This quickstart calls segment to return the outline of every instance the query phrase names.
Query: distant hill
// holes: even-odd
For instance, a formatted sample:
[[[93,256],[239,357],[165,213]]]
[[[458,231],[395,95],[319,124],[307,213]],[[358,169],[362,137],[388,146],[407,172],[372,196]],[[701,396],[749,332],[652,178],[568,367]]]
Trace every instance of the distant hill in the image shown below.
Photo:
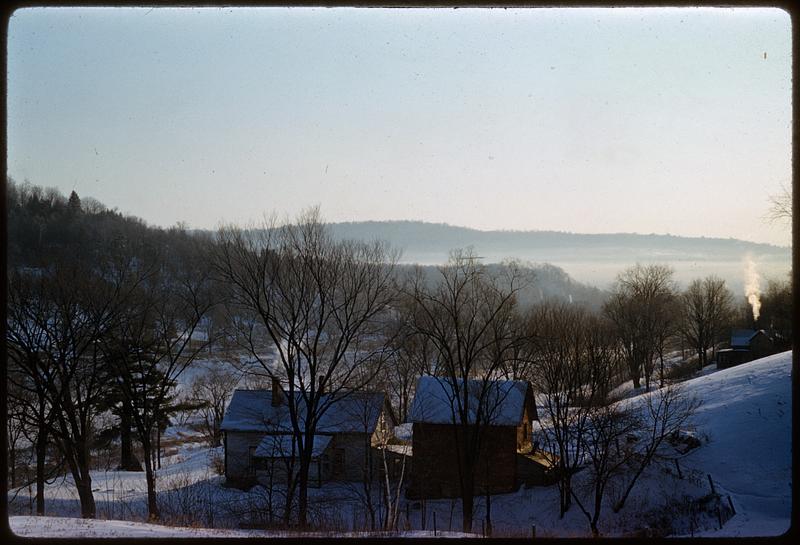
[[[557,300],[582,304],[594,310],[599,310],[609,294],[605,291],[576,281],[572,278],[561,268],[547,263],[541,264],[532,264],[522,267],[520,271],[525,280],[519,283],[525,287],[517,294],[518,301],[523,307],[547,300]],[[422,265],[423,279],[429,282],[434,283],[439,281],[441,277],[436,267],[432,265]],[[409,264],[399,264],[395,270],[400,278],[412,272],[414,266]],[[490,273],[499,273],[503,265],[497,264],[491,264],[486,267]]]
[[[484,231],[444,224],[413,221],[368,221],[330,224],[334,235],[342,239],[382,239],[403,250],[401,262],[431,265],[446,263],[450,249],[472,246],[485,263],[496,263],[510,257],[535,263],[549,263],[559,266],[575,279],[605,288],[623,268],[639,262],[645,263],[656,262],[670,264],[676,271],[676,279],[682,284],[696,277],[716,274],[726,279],[736,292],[743,286],[744,261],[750,257],[756,264],[756,268],[763,277],[777,277],[787,274],[791,265],[791,248],[727,238],[685,237],[669,235],[621,233],[605,234],[584,234],[550,231]]]

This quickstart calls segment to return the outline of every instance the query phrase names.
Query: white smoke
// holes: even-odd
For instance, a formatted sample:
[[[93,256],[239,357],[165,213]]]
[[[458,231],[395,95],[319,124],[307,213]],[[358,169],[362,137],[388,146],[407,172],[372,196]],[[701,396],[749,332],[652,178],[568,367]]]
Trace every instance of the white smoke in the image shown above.
[[[752,309],[754,320],[758,320],[760,313],[761,302],[760,299],[760,276],[756,270],[756,264],[750,256],[747,256],[746,260],[745,277],[745,294]]]

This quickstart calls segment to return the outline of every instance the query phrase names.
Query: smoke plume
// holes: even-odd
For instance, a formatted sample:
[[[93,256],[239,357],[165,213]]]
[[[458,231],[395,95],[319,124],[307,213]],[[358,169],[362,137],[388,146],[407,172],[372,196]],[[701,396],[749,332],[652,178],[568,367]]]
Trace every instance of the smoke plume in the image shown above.
[[[760,313],[761,302],[760,299],[760,277],[756,269],[756,265],[752,258],[748,255],[745,270],[745,293],[748,301],[752,308],[754,320],[758,320]]]

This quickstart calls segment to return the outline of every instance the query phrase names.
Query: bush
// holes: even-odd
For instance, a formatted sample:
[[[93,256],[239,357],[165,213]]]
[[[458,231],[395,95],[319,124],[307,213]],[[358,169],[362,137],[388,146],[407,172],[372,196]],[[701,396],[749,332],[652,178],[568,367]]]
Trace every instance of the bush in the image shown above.
[[[681,382],[690,378],[698,371],[698,358],[689,359],[669,368],[666,372],[666,378],[668,382]]]

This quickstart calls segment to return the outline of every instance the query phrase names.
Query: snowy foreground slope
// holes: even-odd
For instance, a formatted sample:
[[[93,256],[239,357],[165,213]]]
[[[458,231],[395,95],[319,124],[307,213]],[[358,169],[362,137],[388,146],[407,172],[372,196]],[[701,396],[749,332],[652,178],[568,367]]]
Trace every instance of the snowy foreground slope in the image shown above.
[[[703,535],[730,536],[776,535],[788,531],[791,520],[792,468],[791,420],[792,406],[791,388],[792,372],[792,352],[785,352],[691,380],[685,383],[703,402],[696,417],[697,429],[708,436],[708,442],[686,456],[685,463],[710,474],[721,494],[731,496],[737,513],[720,531],[706,531]]]
[[[688,395],[695,395],[703,402],[694,419],[696,435],[701,439],[701,446],[680,457],[681,479],[672,464],[653,465],[646,470],[623,510],[613,514],[610,503],[605,507],[599,527],[603,536],[646,535],[656,529],[656,535],[747,536],[780,535],[789,529],[791,518],[791,402],[792,355],[790,351],[721,371],[710,368],[680,385]],[[47,512],[58,517],[28,517],[30,498],[21,490],[10,505],[12,530],[19,535],[46,537],[141,537],[255,537],[286,535],[255,530],[237,530],[241,517],[238,507],[259,499],[258,487],[249,492],[222,487],[222,478],[209,469],[211,458],[222,455],[220,449],[212,449],[189,441],[165,461],[165,468],[159,472],[160,498],[178,514],[188,509],[194,524],[213,526],[217,529],[181,528],[178,518],[166,526],[146,524],[144,474],[109,471],[92,472],[99,519],[128,519],[87,521],[76,518],[80,511],[70,478],[55,483],[47,489]],[[525,489],[492,497],[491,510],[495,536],[529,536],[535,524],[537,537],[573,537],[590,535],[586,519],[575,506],[560,519],[556,486]],[[439,535],[463,536],[454,531],[460,528],[460,502],[444,499],[410,504],[399,535],[417,537],[432,535],[431,522],[435,511]],[[310,491],[318,506],[325,506],[324,518],[338,520],[342,529],[333,535],[344,536],[364,508],[346,487],[332,483]],[[719,529],[715,516],[698,521],[690,530],[686,510],[687,498],[699,498],[709,493],[708,473],[726,503],[729,495],[737,513]],[[484,497],[476,498],[474,533],[480,533],[485,510]],[[583,471],[575,475],[577,487],[585,478]]]
[[[173,527],[137,522],[109,520],[90,520],[75,518],[16,516],[10,518],[10,527],[15,534],[30,537],[54,538],[78,536],[89,538],[144,537],[159,538],[177,537],[184,538],[244,538],[285,537],[297,536],[295,534],[254,530],[234,530],[179,527]],[[389,537],[434,537],[434,531],[407,531],[395,533],[341,533],[337,534],[323,533],[309,533],[306,537],[362,537],[366,536]],[[475,537],[470,534],[465,534],[458,532],[437,532],[436,537]]]

